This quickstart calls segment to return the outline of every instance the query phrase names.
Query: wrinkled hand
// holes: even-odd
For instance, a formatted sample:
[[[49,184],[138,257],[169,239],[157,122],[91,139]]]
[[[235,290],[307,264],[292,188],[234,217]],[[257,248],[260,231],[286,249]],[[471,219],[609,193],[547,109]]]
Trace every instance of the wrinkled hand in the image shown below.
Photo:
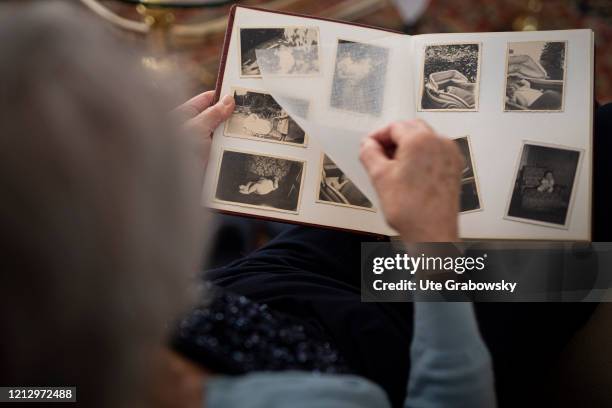
[[[465,161],[454,141],[438,136],[424,121],[418,120],[393,123],[367,136],[361,145],[360,158],[368,173],[379,196],[383,212],[390,226],[399,232],[406,243],[428,242],[454,242],[458,240],[458,219],[461,170]]]
[[[234,110],[235,105],[234,98],[229,94],[221,98],[216,104],[212,104],[215,91],[208,91],[196,96],[174,110],[185,122],[185,126],[190,133],[196,137],[197,147],[205,164],[208,160],[212,143],[212,133],[220,124],[229,118]]]

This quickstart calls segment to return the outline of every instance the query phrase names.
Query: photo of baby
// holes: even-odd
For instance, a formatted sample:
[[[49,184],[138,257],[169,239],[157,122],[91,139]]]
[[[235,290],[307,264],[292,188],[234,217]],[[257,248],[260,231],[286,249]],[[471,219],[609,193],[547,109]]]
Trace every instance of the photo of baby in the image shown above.
[[[262,208],[297,213],[300,200],[305,163],[301,161],[259,154],[228,150],[224,150],[219,165],[215,197],[216,201],[245,206]]]
[[[540,180],[540,184],[537,189],[537,191],[545,193],[553,193],[555,184],[554,177],[552,171],[546,171],[543,178]]]
[[[568,222],[571,201],[575,186],[576,177],[582,151],[563,147],[536,144],[531,142],[524,144],[521,154],[512,192],[505,217],[514,220],[560,227],[565,227]]]
[[[537,41],[531,42],[508,43],[506,78],[504,106],[504,111],[545,111],[552,112],[561,111],[563,107],[563,100],[565,68],[566,41],[554,42]]]
[[[278,185],[279,177],[275,175],[272,179],[263,177],[259,178],[256,182],[250,181],[244,185],[240,185],[239,188],[240,193],[248,195],[248,194],[252,194],[265,195],[277,189],[279,184]]]

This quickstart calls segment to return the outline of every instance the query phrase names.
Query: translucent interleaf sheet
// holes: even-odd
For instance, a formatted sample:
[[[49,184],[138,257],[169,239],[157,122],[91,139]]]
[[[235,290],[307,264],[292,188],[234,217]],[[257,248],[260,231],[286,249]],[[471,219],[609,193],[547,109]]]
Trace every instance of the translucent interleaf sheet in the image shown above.
[[[332,159],[373,204],[378,207],[378,198],[365,170],[359,161],[359,151],[361,142],[368,133],[398,119],[407,119],[414,115],[413,96],[409,89],[405,67],[409,67],[407,53],[396,52],[404,45],[405,49],[409,46],[405,38],[395,35],[381,35],[378,39],[365,43],[340,40],[335,44],[319,43],[319,56],[332,55],[333,59],[311,63],[318,67],[318,72],[311,74],[287,74],[282,68],[283,60],[300,51],[289,47],[282,49],[261,49],[256,51],[263,86],[310,137],[310,141]]]

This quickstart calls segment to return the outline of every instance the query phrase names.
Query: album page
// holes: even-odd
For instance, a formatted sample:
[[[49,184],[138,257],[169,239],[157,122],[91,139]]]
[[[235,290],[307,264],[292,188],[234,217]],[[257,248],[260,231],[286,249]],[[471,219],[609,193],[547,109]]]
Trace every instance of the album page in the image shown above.
[[[367,132],[398,118],[406,118],[414,115],[412,91],[397,87],[397,83],[409,84],[409,36],[345,24],[236,7],[220,95],[233,94],[236,100],[235,112],[225,125],[215,131],[203,194],[203,204],[212,208],[287,221],[320,225],[387,235],[395,234],[385,221],[367,175],[357,159],[360,141]]]
[[[559,31],[484,33],[418,35],[411,38],[413,79],[412,87],[415,91],[416,116],[426,120],[439,132],[458,141],[467,161],[463,174],[460,225],[461,237],[503,239],[590,240],[592,179],[593,39],[592,30],[565,30]]]
[[[441,34],[407,36],[363,27],[238,7],[235,14],[221,92],[234,94],[237,102],[236,113],[215,135],[203,196],[204,203],[213,208],[283,220],[393,235],[380,212],[376,194],[357,156],[363,135],[393,121],[422,117],[439,133],[456,141],[467,162],[462,174],[460,236],[466,239],[590,240],[591,195],[593,40],[591,30],[532,32]]]

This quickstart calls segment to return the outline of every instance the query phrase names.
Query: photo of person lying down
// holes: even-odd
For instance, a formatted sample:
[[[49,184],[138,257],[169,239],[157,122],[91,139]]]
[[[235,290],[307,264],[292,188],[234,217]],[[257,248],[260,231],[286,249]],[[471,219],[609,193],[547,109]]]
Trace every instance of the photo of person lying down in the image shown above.
[[[561,111],[563,106],[566,42],[551,42],[538,41],[534,42],[508,43],[505,98],[505,111]]]
[[[229,150],[225,150],[222,155],[218,175],[215,197],[217,201],[245,206],[266,208],[290,212],[298,212],[304,169],[304,162],[271,156]]]
[[[422,77],[422,92],[419,110],[424,111],[442,111],[446,110],[471,111],[478,110],[479,77],[480,59],[480,43],[465,43],[463,44],[447,44],[429,45],[425,47]]]

